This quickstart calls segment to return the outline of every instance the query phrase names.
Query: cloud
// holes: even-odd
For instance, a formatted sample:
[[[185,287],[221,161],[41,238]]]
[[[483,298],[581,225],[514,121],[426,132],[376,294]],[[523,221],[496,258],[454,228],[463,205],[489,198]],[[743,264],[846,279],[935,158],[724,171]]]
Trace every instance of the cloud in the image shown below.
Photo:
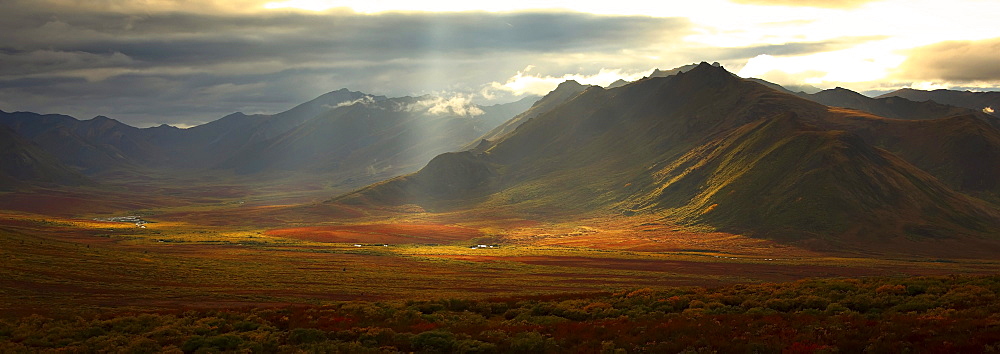
[[[375,103],[374,96],[367,95],[355,100],[342,102],[329,108],[336,108],[357,105],[355,104],[360,104],[364,106],[369,106]]]
[[[868,3],[877,2],[883,0],[730,0],[731,2],[739,4],[752,5],[775,6],[807,7],[828,8],[835,9],[842,8],[846,9],[859,7]]]
[[[534,95],[544,95],[555,89],[559,84],[568,80],[574,80],[582,84],[591,85],[606,86],[620,79],[628,81],[634,81],[650,73],[652,69],[636,72],[624,72],[620,69],[608,69],[602,68],[595,74],[590,75],[582,74],[565,74],[560,76],[534,75],[528,73],[535,67],[529,66],[503,82],[492,82],[484,90],[486,96],[491,95],[497,91],[506,91],[518,96],[527,94]]]
[[[86,11],[99,12],[130,13],[146,14],[153,13],[183,12],[214,13],[250,12],[263,10],[265,1],[261,0],[147,0],[140,1],[132,0],[90,0],[86,1],[72,0],[5,0],[5,6],[9,5],[13,8],[29,5],[34,8],[55,9],[78,12]]]
[[[802,42],[791,42],[776,44],[767,44],[742,47],[718,48],[698,49],[716,60],[751,58],[762,55],[777,56],[796,56],[849,49],[866,43],[875,42],[887,39],[887,36],[851,36],[847,37],[838,37],[822,41]]]
[[[570,12],[464,13],[392,13],[364,15],[338,9],[321,13],[230,11],[224,1],[213,1],[198,13],[191,0],[150,0],[144,1],[6,0],[0,18],[0,109],[40,111],[86,117],[105,115],[136,125],[204,123],[238,110],[248,113],[275,113],[335,89],[348,88],[381,95],[400,96],[438,92],[477,92],[484,83],[506,80],[506,76],[531,62],[565,72],[579,72],[610,63],[633,65],[637,61],[628,54],[646,48],[664,49],[682,41],[691,24],[685,19],[636,16],[602,16]],[[502,100],[511,97],[500,91],[493,99]],[[252,7],[259,2],[245,1],[242,5]],[[646,68],[650,59],[642,58]]]
[[[457,94],[450,97],[432,97],[420,100],[405,107],[406,110],[416,112],[424,112],[434,115],[453,115],[469,117],[479,116],[486,113],[472,102],[472,98],[466,95]]]
[[[902,80],[918,80],[956,82],[958,83],[1000,81],[1000,37],[977,41],[949,41],[937,43],[905,51],[907,58],[893,73],[893,77]]]

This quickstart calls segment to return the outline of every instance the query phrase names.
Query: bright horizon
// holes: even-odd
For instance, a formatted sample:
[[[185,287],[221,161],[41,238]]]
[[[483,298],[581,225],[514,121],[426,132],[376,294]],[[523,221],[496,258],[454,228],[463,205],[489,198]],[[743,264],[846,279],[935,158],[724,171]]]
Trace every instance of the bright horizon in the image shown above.
[[[408,2],[404,1],[254,0],[193,2],[177,0],[136,1],[108,0],[95,5],[66,0],[26,1],[14,1],[2,17],[0,68],[0,109],[70,114],[82,119],[103,114],[137,126],[168,124],[189,126],[211,121],[232,112],[275,113],[339,87],[386,96],[433,94],[487,104],[512,101],[529,94],[544,94],[566,79],[604,86],[620,78],[630,81],[649,74],[654,68],[667,69],[701,61],[718,62],[741,77],[755,77],[785,85],[811,85],[821,89],[843,87],[865,93],[886,92],[901,88],[997,90],[1000,84],[1000,23],[991,14],[1000,13],[1000,3],[993,1],[865,1],[717,0],[650,5],[637,1],[513,1],[482,3],[451,1]]]

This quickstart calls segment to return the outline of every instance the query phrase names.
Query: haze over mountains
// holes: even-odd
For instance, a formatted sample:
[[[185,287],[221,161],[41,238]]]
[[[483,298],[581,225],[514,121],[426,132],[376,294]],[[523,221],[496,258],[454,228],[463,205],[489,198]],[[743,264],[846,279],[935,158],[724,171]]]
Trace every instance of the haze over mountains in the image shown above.
[[[25,151],[21,155],[34,151],[49,157],[28,159],[45,171],[66,170],[96,178],[117,173],[160,175],[190,174],[207,171],[227,172],[267,179],[271,175],[286,175],[290,172],[336,173],[346,179],[357,179],[356,186],[416,170],[437,154],[458,149],[529,107],[538,97],[527,97],[517,102],[490,106],[479,106],[464,101],[430,96],[390,98],[343,90],[328,93],[286,111],[272,115],[235,113],[209,123],[187,129],[180,129],[165,125],[149,128],[136,128],[103,116],[83,121],[64,115],[42,115],[28,112],[0,113],[0,124],[20,139],[7,140],[14,146],[4,151]],[[12,173],[25,182],[40,180],[64,180],[62,172],[46,178],[32,178],[36,173]]]
[[[258,180],[296,175],[320,176],[343,188],[369,187],[332,199],[333,203],[379,207],[409,205],[432,211],[483,210],[526,212],[543,218],[568,219],[600,214],[651,215],[693,225],[769,238],[842,246],[849,240],[877,241],[947,239],[996,240],[1000,217],[1000,118],[975,109],[892,96],[872,98],[841,88],[812,93],[794,92],[762,80],[738,78],[717,64],[703,63],[655,73],[635,82],[617,82],[605,88],[566,81],[544,97],[485,107],[462,100],[428,96],[391,98],[339,89],[274,116],[235,114],[187,130],[166,126],[138,129],[103,116],[81,121],[68,116],[0,112],[0,130],[6,145],[3,151],[4,185],[92,185],[103,177],[124,173],[148,176],[217,172]]]

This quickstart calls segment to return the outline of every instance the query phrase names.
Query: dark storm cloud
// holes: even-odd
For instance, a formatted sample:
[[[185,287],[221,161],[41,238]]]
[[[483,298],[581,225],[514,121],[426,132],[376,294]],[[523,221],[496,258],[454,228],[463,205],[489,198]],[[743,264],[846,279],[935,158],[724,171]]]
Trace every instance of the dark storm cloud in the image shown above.
[[[346,14],[325,16],[296,14],[229,17],[171,14],[140,18],[132,16],[108,16],[55,26],[62,30],[83,33],[77,41],[62,37],[56,42],[65,50],[92,53],[120,52],[131,58],[148,62],[191,63],[201,64],[247,58],[308,58],[318,55],[348,56],[356,53],[390,57],[403,57],[428,51],[477,53],[483,51],[558,51],[582,49],[612,49],[646,39],[637,33],[660,33],[684,28],[685,21],[640,17],[606,17],[582,14],[550,13],[496,15],[485,13],[463,13],[459,14],[388,14],[375,16]],[[48,47],[42,42],[22,43],[22,50],[36,50]],[[40,27],[47,26],[47,22],[36,24]]]
[[[235,110],[273,112],[339,87],[381,90],[373,93],[413,93],[417,90],[444,90],[460,85],[458,80],[473,80],[478,84],[504,79],[533,61],[526,58],[540,55],[603,54],[612,55],[625,49],[681,42],[689,27],[687,20],[644,17],[613,17],[574,13],[391,13],[372,16],[339,11],[316,15],[290,12],[234,15],[154,12],[144,14],[57,10],[34,7],[28,2],[16,2],[0,19],[0,110],[42,110],[46,112],[86,115],[106,114],[139,125],[167,122],[198,123]]]
[[[1000,81],[1000,38],[994,38],[980,41],[948,41],[917,48],[907,51],[907,58],[894,74],[898,78],[904,80],[915,80],[961,82],[990,81]]]

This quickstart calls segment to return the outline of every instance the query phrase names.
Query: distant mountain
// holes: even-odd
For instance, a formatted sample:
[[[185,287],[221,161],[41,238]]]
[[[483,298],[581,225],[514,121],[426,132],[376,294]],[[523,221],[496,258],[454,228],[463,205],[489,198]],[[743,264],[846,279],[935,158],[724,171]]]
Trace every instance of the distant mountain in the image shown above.
[[[1000,116],[1000,92],[979,92],[947,90],[943,89],[928,91],[906,88],[878,96],[878,98],[893,97],[900,97],[915,101],[924,101],[931,100],[935,102],[966,108],[998,116]]]
[[[622,79],[618,79],[607,86],[608,89],[620,87],[627,85],[629,82]]]
[[[356,186],[415,171],[439,154],[460,149],[531,103],[530,98],[509,104],[484,107],[470,104],[450,102],[439,97],[423,96],[358,101],[329,110],[280,135],[256,143],[240,151],[219,165],[220,168],[231,169],[243,174],[268,172],[305,171],[316,173],[333,173]]]
[[[703,63],[688,71],[663,78],[652,77],[615,89],[589,88],[566,102],[526,122],[485,149],[439,155],[417,173],[383,182],[332,200],[337,203],[374,204],[415,204],[430,210],[500,209],[531,213],[537,217],[571,218],[598,213],[650,214],[762,237],[835,243],[851,240],[885,241],[903,236],[921,239],[940,237],[997,237],[994,231],[1000,228],[1000,210],[994,205],[958,192],[904,158],[877,147],[863,136],[833,126],[857,129],[879,125],[895,127],[898,121],[830,107],[739,78],[719,67]],[[941,156],[958,157],[964,149],[942,151]],[[982,142],[995,148],[991,137]],[[865,120],[853,126],[844,122]]]
[[[25,139],[32,142],[63,163],[86,173],[97,173],[139,164],[156,159],[166,151],[153,143],[147,134],[141,129],[130,126],[110,118],[99,116],[89,120],[78,120],[70,116],[52,114],[44,115],[27,112],[8,113],[0,111],[0,125],[4,125]]]
[[[996,119],[987,116],[980,111],[938,103],[933,101],[916,102],[905,98],[894,96],[878,98],[871,98],[847,89],[836,87],[838,88],[825,90],[814,94],[799,94],[801,96],[829,106],[856,109],[887,118],[914,120],[936,119],[964,115],[981,116],[983,120],[992,121]]]
[[[284,112],[271,115],[234,113],[215,121],[187,129],[165,126],[139,129],[102,116],[83,121],[66,115],[44,115],[28,112],[0,113],[0,124],[66,166],[88,175],[104,175],[127,171],[132,174],[154,176],[212,170],[234,170],[241,173],[334,172],[341,179],[388,177],[395,173],[412,172],[440,153],[459,149],[493,128],[530,107],[538,97],[530,96],[516,102],[487,106],[481,106],[429,96],[417,98],[389,98],[341,89],[323,95]]]
[[[36,145],[28,141],[6,126],[0,125],[0,190],[9,190],[28,185],[45,185],[49,184],[75,186],[93,184],[80,173],[65,165]]]
[[[170,162],[184,167],[205,168],[213,167],[245,149],[251,148],[255,144],[274,138],[295,128],[315,117],[345,104],[360,101],[377,101],[386,100],[385,96],[374,96],[344,89],[327,93],[283,112],[271,115],[263,114],[247,115],[240,112],[234,113],[214,121],[184,130],[182,134],[172,137],[162,143],[177,151],[174,156],[183,157]]]
[[[647,77],[666,77],[675,75],[681,73],[687,72],[698,67],[701,64],[695,63],[685,65],[675,68],[667,70],[654,69],[654,71]],[[716,67],[721,67],[721,63],[715,62],[710,65]]]
[[[535,95],[529,95],[519,100],[514,102],[487,106],[475,105],[484,112],[482,115],[476,117],[484,124],[480,129],[488,127],[486,130],[492,130],[508,122],[514,117],[519,115],[526,111],[536,104],[542,97]]]

